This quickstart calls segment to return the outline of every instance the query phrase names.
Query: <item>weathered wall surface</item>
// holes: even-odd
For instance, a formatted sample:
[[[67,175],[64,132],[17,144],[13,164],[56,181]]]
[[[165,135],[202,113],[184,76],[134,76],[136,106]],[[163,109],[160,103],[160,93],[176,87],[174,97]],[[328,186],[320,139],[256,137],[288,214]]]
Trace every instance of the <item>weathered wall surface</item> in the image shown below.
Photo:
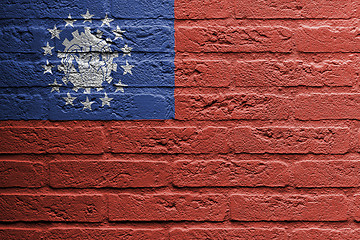
[[[0,121],[0,239],[125,239],[360,239],[360,108],[359,77],[360,43],[359,32],[360,2],[355,0],[270,0],[210,0],[136,1],[143,4],[144,9],[127,7],[124,0],[104,1],[101,7],[114,19],[160,18],[173,19],[173,13],[166,14],[161,10],[168,4],[175,4],[175,118],[168,120],[119,121]],[[13,17],[26,18],[30,12],[33,21],[40,18],[66,18],[68,13],[55,6],[47,6],[45,1],[37,1],[46,11],[37,10],[30,1],[12,1],[0,4],[7,13],[1,17],[2,27],[13,28]],[[73,1],[58,1],[62,8],[72,8]],[[22,41],[20,32],[15,39],[31,49],[32,43]],[[97,6],[93,5],[74,4],[75,8],[84,9]],[[0,45],[1,49],[12,51],[12,47]],[[8,76],[8,84],[14,76]],[[7,67],[1,71],[6,75]]]

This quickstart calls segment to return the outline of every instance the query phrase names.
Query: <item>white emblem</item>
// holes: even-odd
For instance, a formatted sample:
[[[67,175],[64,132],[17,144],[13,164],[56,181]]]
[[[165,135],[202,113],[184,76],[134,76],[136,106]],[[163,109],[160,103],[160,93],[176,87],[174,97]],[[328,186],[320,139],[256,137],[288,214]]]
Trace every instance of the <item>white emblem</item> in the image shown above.
[[[96,104],[100,107],[110,107],[110,101],[114,99],[108,96],[106,91],[123,92],[127,84],[122,84],[120,79],[116,79],[116,84],[111,74],[118,71],[118,67],[114,59],[120,57],[118,53],[112,49],[112,45],[121,44],[116,42],[122,40],[120,49],[123,53],[122,57],[129,57],[133,48],[123,43],[123,35],[125,32],[117,25],[114,30],[108,30],[114,20],[109,18],[107,13],[101,23],[93,23],[92,16],[87,9],[86,14],[81,15],[84,19],[84,23],[79,23],[81,26],[73,30],[76,20],[69,14],[68,18],[64,20],[66,24],[61,31],[56,25],[51,29],[47,29],[51,35],[51,39],[60,39],[60,43],[63,47],[57,50],[57,56],[61,63],[56,67],[63,75],[61,80],[63,84],[58,83],[56,79],[50,84],[51,92],[59,92],[66,87],[72,89],[72,91],[87,94],[83,96],[73,97],[67,89],[67,97],[62,97],[64,100],[64,106],[68,105],[69,107],[82,104],[82,110],[92,110],[92,104]],[[132,75],[132,70],[135,66],[129,63],[127,59],[123,59],[125,64],[121,65],[123,75],[129,74]],[[44,74],[47,73],[53,74],[52,69],[55,66],[47,59],[45,64],[41,66],[44,68]],[[44,55],[52,55],[53,48],[48,42],[44,48]],[[89,95],[94,91],[104,91],[98,101]],[[93,26],[85,25],[86,21],[106,30],[102,31]],[[60,38],[67,31],[67,38]],[[104,31],[108,34],[105,37]],[[97,101],[90,101],[89,99]]]

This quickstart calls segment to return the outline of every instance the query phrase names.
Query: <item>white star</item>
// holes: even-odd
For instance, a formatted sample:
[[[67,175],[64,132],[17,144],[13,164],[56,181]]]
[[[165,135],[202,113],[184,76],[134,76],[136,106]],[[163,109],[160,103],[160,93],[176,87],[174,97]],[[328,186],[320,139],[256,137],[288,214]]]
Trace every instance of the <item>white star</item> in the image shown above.
[[[127,56],[125,55],[131,56],[131,51],[133,48],[132,47],[128,47],[127,43],[123,48],[120,49],[123,51],[123,54],[124,52],[123,56]]]
[[[70,105],[74,106],[73,101],[77,98],[75,97],[71,97],[70,93],[67,93],[67,97],[63,97],[63,98],[66,102],[65,105],[71,104]]]
[[[47,29],[51,34],[52,35],[51,38],[52,39],[56,37],[56,38],[60,39],[60,38],[59,34],[63,31],[58,29],[57,28],[55,24],[53,29]]]
[[[47,73],[53,74],[52,73],[52,69],[54,66],[49,63],[47,59],[46,64],[47,65],[42,65],[42,66],[44,69],[44,74]]]
[[[86,97],[86,101],[85,102],[81,102],[84,106],[83,110],[87,109],[92,110],[91,108],[91,104],[95,103],[92,101],[90,102],[88,98],[89,97]]]
[[[126,61],[126,65],[123,65],[121,66],[124,70],[123,76],[124,75],[128,73],[132,75],[132,71],[130,70],[135,66],[133,65],[129,65],[127,59]]]
[[[102,107],[106,105],[108,105],[110,108],[110,101],[114,98],[109,98],[106,93],[105,94],[104,98],[100,98],[100,99],[102,102]]]
[[[128,86],[126,85],[121,83],[121,80],[119,80],[118,84],[115,84],[113,85],[117,87],[115,92],[122,91],[120,92],[124,92],[123,86],[124,87]]]
[[[91,23],[92,23],[92,22],[91,18],[95,15],[91,15],[88,10],[87,10],[86,14],[81,14],[81,16],[85,19],[84,22],[84,23],[88,21]]]
[[[51,47],[49,44],[49,42],[47,42],[47,46],[46,47],[42,47],[44,51],[44,55],[48,54],[51,55],[52,55],[52,49],[55,47]]]
[[[51,92],[55,91],[60,92],[59,89],[60,86],[62,86],[62,84],[58,84],[55,78],[54,83],[48,85],[52,87]]]
[[[101,27],[104,25],[106,25],[110,27],[110,23],[111,21],[112,23],[113,19],[108,18],[107,13],[106,16],[102,21],[101,19],[102,22]]]
[[[122,31],[119,27],[118,25],[117,28],[117,29],[112,31],[115,35],[115,39],[113,40],[119,39],[117,38],[123,39],[122,34],[126,32],[124,31]]]
[[[73,23],[78,20],[73,19],[72,18],[70,14],[69,13],[68,19],[64,19],[64,20],[66,23],[65,27],[69,26],[74,27]]]

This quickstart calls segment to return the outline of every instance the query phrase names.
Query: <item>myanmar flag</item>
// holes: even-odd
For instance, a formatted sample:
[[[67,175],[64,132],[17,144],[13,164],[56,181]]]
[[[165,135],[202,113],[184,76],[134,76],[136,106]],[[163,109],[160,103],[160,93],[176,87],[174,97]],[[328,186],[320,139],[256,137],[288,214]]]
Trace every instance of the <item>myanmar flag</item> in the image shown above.
[[[358,223],[360,219],[359,132],[360,109],[359,78],[360,42],[358,25],[360,14],[360,2],[355,0],[138,0],[1,0],[0,8],[0,239],[309,239],[360,239]]]

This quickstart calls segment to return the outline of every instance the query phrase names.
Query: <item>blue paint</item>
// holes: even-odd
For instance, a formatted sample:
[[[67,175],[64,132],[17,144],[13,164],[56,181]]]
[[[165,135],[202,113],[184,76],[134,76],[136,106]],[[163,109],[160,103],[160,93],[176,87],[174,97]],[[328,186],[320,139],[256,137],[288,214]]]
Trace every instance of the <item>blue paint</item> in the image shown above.
[[[124,120],[147,119],[167,119],[174,118],[174,44],[174,2],[170,0],[156,0],[150,1],[142,0],[86,1],[54,0],[50,1],[40,0],[12,0],[0,4],[0,120],[24,120],[33,119],[56,120]],[[92,88],[89,94],[85,94],[83,88],[75,91],[73,83],[69,82],[65,84],[62,80],[65,72],[57,70],[62,61],[56,54],[65,50],[63,43],[66,37],[69,41],[74,38],[72,34],[76,29],[80,34],[84,32],[84,27],[90,27],[91,33],[95,36],[97,29],[102,31],[101,39],[111,39],[108,43],[112,52],[118,52],[118,57],[114,58],[113,63],[117,64],[117,70],[111,72],[112,82],[103,82],[100,90]],[[46,29],[53,29],[55,24],[61,30],[60,39],[55,38],[51,39],[51,33]],[[113,31],[118,26],[124,31],[123,38],[115,39]],[[80,15],[86,13],[87,9],[93,16],[92,23],[84,22],[84,18]],[[126,66],[126,61],[133,66],[132,74],[124,74],[122,66]],[[48,43],[54,48],[51,55],[44,55],[43,47]],[[75,21],[74,28],[67,26],[64,20],[68,18],[69,13]],[[73,106],[69,104],[65,105],[67,93],[76,98]],[[123,55],[122,49],[126,44],[132,48],[131,56]],[[109,105],[102,106],[100,98],[104,98],[105,94],[112,99]],[[85,109],[81,102],[85,102],[86,98],[94,102],[91,106],[91,110]],[[43,72],[47,59],[52,66],[52,74]],[[109,26],[105,25],[101,26],[106,14],[109,18],[113,19]],[[60,84],[58,92],[50,86],[56,80]],[[120,81],[126,86],[122,93],[116,85]],[[77,67],[75,60],[72,64]]]

